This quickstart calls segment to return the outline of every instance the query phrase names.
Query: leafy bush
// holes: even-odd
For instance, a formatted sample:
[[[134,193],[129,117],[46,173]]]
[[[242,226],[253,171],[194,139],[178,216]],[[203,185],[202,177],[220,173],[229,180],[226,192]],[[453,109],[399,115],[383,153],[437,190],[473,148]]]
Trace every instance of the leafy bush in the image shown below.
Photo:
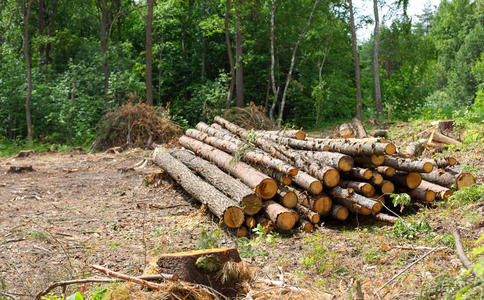
[[[413,221],[409,224],[406,224],[403,220],[398,219],[395,223],[393,229],[393,233],[395,237],[400,238],[408,239],[412,239],[420,235],[428,232],[432,230],[429,224],[424,220],[417,222]]]
[[[478,185],[476,184],[472,186],[465,187],[461,190],[455,191],[448,201],[454,205],[461,205],[471,203],[475,203],[484,199],[484,184],[480,184]]]

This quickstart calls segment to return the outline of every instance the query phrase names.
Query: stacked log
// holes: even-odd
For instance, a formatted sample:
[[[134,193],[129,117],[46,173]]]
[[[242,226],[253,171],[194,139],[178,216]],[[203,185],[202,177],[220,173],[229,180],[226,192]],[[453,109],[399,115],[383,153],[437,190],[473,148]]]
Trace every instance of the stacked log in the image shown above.
[[[215,123],[210,125],[200,122],[195,129],[188,129],[178,142],[186,149],[169,149],[157,148],[153,153],[154,162],[161,167],[192,196],[203,204],[237,236],[246,236],[259,224],[268,232],[273,230],[286,231],[297,228],[307,232],[314,230],[315,225],[328,220],[343,221],[353,214],[364,216],[385,222],[394,223],[396,219],[385,205],[385,197],[397,191],[409,194],[414,201],[427,204],[436,200],[446,200],[452,193],[451,188],[459,189],[474,183],[474,176],[455,167],[457,162],[452,158],[442,158],[434,160],[418,159],[414,155],[398,153],[395,145],[384,139],[368,137],[361,123],[355,122],[341,127],[340,133],[351,128],[353,133],[349,136],[361,136],[361,138],[338,138],[332,139],[308,138],[303,130],[284,129],[277,131],[258,131],[248,130],[219,117],[214,117]]]

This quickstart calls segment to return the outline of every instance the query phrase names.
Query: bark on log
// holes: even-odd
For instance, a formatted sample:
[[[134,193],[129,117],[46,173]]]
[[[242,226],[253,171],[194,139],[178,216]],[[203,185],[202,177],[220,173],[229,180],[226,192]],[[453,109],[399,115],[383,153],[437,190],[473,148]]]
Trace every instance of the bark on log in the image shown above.
[[[299,140],[305,140],[306,138],[306,132],[302,131],[304,130],[288,129],[281,129],[283,130],[273,131],[263,131],[269,134],[272,134],[285,137],[292,138]],[[258,131],[255,132],[258,133]]]
[[[375,190],[373,186],[371,184],[364,182],[350,181],[346,180],[342,180],[339,185],[344,188],[351,188],[358,193],[362,194],[367,197],[370,197],[375,194]]]
[[[273,201],[265,201],[264,204],[264,212],[267,217],[275,224],[278,229],[285,231],[292,229],[295,225],[299,218],[299,215],[295,211],[288,209],[277,203]]]
[[[317,160],[323,165],[329,166],[337,169],[344,172],[348,172],[353,168],[354,164],[353,158],[347,155],[335,152],[323,151],[297,151],[296,153],[301,155],[309,160]]]
[[[386,137],[388,133],[388,130],[379,129],[375,129],[370,131],[370,135],[376,137]]]
[[[404,186],[410,188],[408,189],[413,189],[418,187],[421,183],[423,174],[432,174],[430,173],[422,173],[422,174],[415,172],[410,172],[408,173],[400,171],[397,171],[393,177],[389,178],[387,178],[400,186]]]
[[[206,159],[215,163],[219,167],[239,179],[250,187],[254,189],[257,195],[258,195],[263,199],[271,199],[277,192],[277,184],[273,179],[250,166],[242,162],[233,162],[234,158],[230,155],[209,145],[203,143],[197,140],[184,136],[179,138],[180,144],[196,153]]]
[[[428,160],[413,160],[395,157],[385,156],[384,159],[384,165],[389,166],[402,171],[409,172],[430,173],[433,169],[433,165],[432,161]]]
[[[446,168],[450,166],[454,166],[457,162],[457,160],[456,159],[452,157],[447,157],[449,158],[443,158],[435,159],[435,165],[439,168]]]
[[[212,185],[235,201],[243,210],[246,215],[256,215],[262,208],[262,200],[248,186],[225,173],[216,166],[212,164],[208,161],[196,156],[187,150],[181,150],[173,150],[169,153],[184,164],[207,180]]]
[[[466,186],[472,186],[475,182],[474,177],[469,172],[463,171],[459,173],[455,172],[446,172],[441,169],[437,169],[430,173],[421,174],[423,179],[430,182],[449,188],[455,186],[457,190],[460,190]]]
[[[345,207],[340,205],[334,205],[332,208],[330,215],[334,218],[341,221],[345,221],[348,218],[349,214],[348,208]]]
[[[254,151],[255,149],[248,146],[246,148],[242,147],[238,147],[235,143],[225,140],[210,136],[205,133],[195,129],[188,129],[185,134],[188,136],[210,145],[219,149],[227,152],[233,155],[241,155],[243,160],[260,165],[279,171],[283,172],[291,176],[297,175],[298,170],[292,166],[288,164],[261,151]]]
[[[448,145],[450,144],[459,146],[459,145],[463,144],[461,142],[457,140],[442,134],[438,132],[434,132],[433,134],[432,141],[445,144]]]
[[[388,166],[379,166],[375,168],[376,171],[381,174],[387,177],[391,177],[395,175],[396,171],[396,169]]]
[[[411,197],[412,198],[424,203],[429,203],[434,201],[436,196],[435,192],[432,191],[422,187],[422,186],[417,187],[417,188],[410,190],[407,192]]]
[[[355,118],[354,120],[353,118],[353,122],[352,124],[355,131],[358,138],[366,138],[368,135],[362,123],[359,119]]]
[[[414,142],[410,142],[406,148],[402,153],[403,154],[409,157],[417,157],[421,155],[425,149],[425,145],[427,142],[427,140],[423,139],[425,140],[422,140]]]
[[[346,199],[367,208],[372,210],[374,212],[378,212],[380,211],[382,207],[381,203],[378,202],[363,196],[356,193],[349,193],[347,189],[344,189],[340,187],[334,187],[330,192],[331,196],[338,199]]]
[[[340,136],[344,138],[352,138],[356,137],[353,127],[350,123],[344,123],[339,126],[339,136]]]
[[[372,210],[362,206],[347,199],[341,198],[335,198],[336,202],[339,203],[344,206],[347,210],[348,211],[350,211],[355,214],[366,215],[370,215],[372,214]]]
[[[365,156],[354,156],[353,158],[356,163],[365,167],[370,168],[379,166],[383,165],[385,159],[385,155],[381,155],[371,154],[373,155]]]
[[[398,218],[387,214],[382,213],[379,213],[374,215],[374,217],[378,220],[389,223],[394,224]]]
[[[225,295],[230,297],[235,296],[236,292],[233,286],[237,283],[233,279],[226,282],[222,283],[218,275],[225,263],[230,262],[238,263],[242,261],[236,248],[218,248],[216,249],[196,250],[184,252],[162,254],[158,259],[157,264],[160,269],[160,272],[178,274],[181,280],[194,283],[202,284],[211,287]]]
[[[314,231],[314,227],[313,223],[310,222],[306,220],[302,219],[300,219],[298,227],[302,230],[308,233]]]
[[[382,194],[386,195],[391,194],[394,192],[395,188],[394,183],[388,180],[383,180],[381,184],[376,185],[379,189]]]
[[[255,166],[255,164],[249,164],[253,167],[265,174],[274,179],[282,186],[288,186],[292,184],[293,178],[282,172],[277,171],[269,168],[264,167],[259,165]],[[299,176],[300,172],[300,170],[296,176]],[[316,180],[318,179],[313,179]]]
[[[196,199],[207,206],[210,211],[219,218],[230,228],[238,228],[244,223],[244,214],[242,210],[235,201],[226,196],[211,185],[207,183],[191,172],[189,168],[169,154],[167,150],[163,148],[156,148],[153,154],[153,161],[162,168],[186,191]]]
[[[311,223],[316,224],[320,222],[320,215],[317,213],[311,210],[306,207],[299,204],[295,206],[294,209],[300,216],[305,218],[311,222]]]
[[[374,173],[370,170],[372,169],[355,167],[356,168],[352,168],[350,171],[351,176],[355,178],[365,180],[369,180],[372,178],[373,174]]]
[[[301,187],[305,190],[310,192],[311,194],[316,195],[320,194],[321,193],[323,189],[323,185],[320,180],[317,179],[307,173],[303,171],[300,171],[296,176],[292,177],[293,182],[297,185]]]
[[[422,180],[421,184],[419,187],[429,190],[433,191],[436,195],[436,198],[441,200],[445,200],[449,198],[453,193],[450,189],[433,183],[425,180]]]

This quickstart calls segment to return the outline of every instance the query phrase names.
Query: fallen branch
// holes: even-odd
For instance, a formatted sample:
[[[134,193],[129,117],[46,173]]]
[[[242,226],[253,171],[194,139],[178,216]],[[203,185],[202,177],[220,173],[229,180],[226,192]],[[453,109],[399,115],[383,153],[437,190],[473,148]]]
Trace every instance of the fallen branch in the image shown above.
[[[410,264],[409,265],[394,276],[379,288],[378,288],[374,294],[376,295],[386,286],[397,278],[409,269],[414,265],[429,255],[433,252],[439,250],[445,249],[447,247],[436,247],[429,251],[425,254]]]
[[[462,242],[457,228],[453,227],[452,230],[452,234],[454,238],[454,242],[456,247],[456,252],[459,259],[466,269],[467,269],[471,268],[472,264],[470,260],[468,258],[463,248]]]

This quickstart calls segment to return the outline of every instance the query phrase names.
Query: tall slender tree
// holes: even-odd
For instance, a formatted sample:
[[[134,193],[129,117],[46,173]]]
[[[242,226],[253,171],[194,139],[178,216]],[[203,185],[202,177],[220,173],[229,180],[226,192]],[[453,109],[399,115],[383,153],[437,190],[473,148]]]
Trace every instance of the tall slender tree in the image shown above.
[[[231,0],[226,0],[225,14],[224,23],[225,39],[227,51],[228,61],[229,59],[230,68],[231,80],[227,97],[226,102],[226,108],[229,108],[233,97],[233,92],[234,90],[235,80],[234,63],[231,45],[229,33],[229,16],[230,12]]]
[[[356,98],[357,118],[362,121],[362,103],[361,88],[360,69],[357,48],[357,43],[355,23],[354,18],[354,14],[352,0],[348,0],[350,16],[350,22],[352,37],[352,48],[354,59],[355,76],[356,84]]]
[[[29,143],[32,143],[32,132],[31,111],[32,89],[32,67],[31,63],[30,42],[29,25],[31,13],[31,9],[33,0],[26,1],[22,0],[22,7],[24,28],[23,37],[23,50],[26,64],[27,72],[27,95],[25,105],[26,118],[27,128],[27,136]]]
[[[242,0],[238,0],[236,12],[235,26],[236,36],[236,65],[235,69],[236,75],[236,107],[244,107],[244,95],[243,64],[243,39],[241,30],[242,30],[241,8]]]
[[[147,104],[152,106],[153,104],[152,78],[152,24],[154,0],[147,0],[147,6],[146,29],[146,65],[145,76],[146,92],[146,96]]]
[[[378,0],[373,0],[374,16],[374,22],[375,20],[374,28],[374,33],[373,56],[373,61],[374,79],[374,83],[375,103],[378,116],[381,117],[383,116],[382,98],[381,93],[380,83],[379,68],[379,19],[378,4]]]

